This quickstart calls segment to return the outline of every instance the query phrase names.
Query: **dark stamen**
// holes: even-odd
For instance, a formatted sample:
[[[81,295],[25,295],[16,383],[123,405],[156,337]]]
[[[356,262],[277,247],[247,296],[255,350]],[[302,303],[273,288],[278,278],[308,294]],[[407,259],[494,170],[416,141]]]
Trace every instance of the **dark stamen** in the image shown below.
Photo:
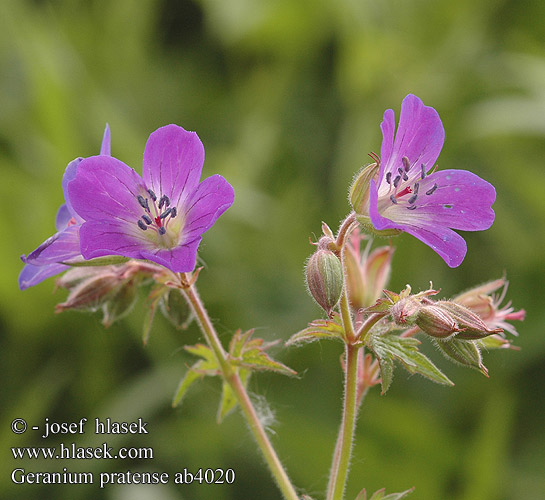
[[[412,205],[413,204],[414,204],[418,197],[418,196],[419,195],[415,194],[409,198],[408,203]]]
[[[148,211],[149,211],[148,199],[140,195],[138,195],[137,198],[138,201],[141,206]]]
[[[394,187],[397,188],[401,180],[401,177],[400,176],[396,176],[393,182]]]
[[[145,231],[146,229],[147,231],[147,227],[142,220],[139,219],[137,223],[139,228]]]
[[[171,213],[172,209],[173,208],[169,208],[166,210],[161,214],[159,216],[160,219],[164,219]]]
[[[437,183],[435,183],[432,188],[427,191],[426,190],[426,195],[431,195],[438,187]]]
[[[166,232],[166,231],[165,227],[160,227],[158,231],[160,235],[164,235]]]
[[[414,193],[417,194],[419,190],[419,183],[415,183],[414,186]]]
[[[408,176],[406,172],[403,172],[402,176],[404,181],[407,181],[408,180]]]
[[[177,213],[177,211],[176,207],[171,207],[171,211],[170,216],[172,218],[176,217]]]
[[[154,190],[149,189],[147,190],[151,198],[154,202],[157,200],[157,197],[153,191]]]
[[[410,210],[414,210],[418,207],[415,205],[411,205],[406,208]]]
[[[159,203],[158,208],[161,210],[163,206],[167,207],[170,205],[170,201],[168,197],[165,195],[163,195],[160,200]]]
[[[391,194],[390,199],[393,204],[398,204],[398,203],[394,195],[392,195]]]
[[[421,179],[424,179],[426,176],[426,170],[425,170],[426,168],[424,164],[421,164]]]
[[[387,172],[386,175],[386,182],[389,184],[391,184],[391,178],[392,174],[391,172]]]
[[[410,168],[410,163],[408,157],[404,156],[402,157],[402,161],[404,168],[405,172],[408,172]]]
[[[153,221],[152,220],[149,216],[145,215],[143,215],[142,218],[147,225],[151,225]]]

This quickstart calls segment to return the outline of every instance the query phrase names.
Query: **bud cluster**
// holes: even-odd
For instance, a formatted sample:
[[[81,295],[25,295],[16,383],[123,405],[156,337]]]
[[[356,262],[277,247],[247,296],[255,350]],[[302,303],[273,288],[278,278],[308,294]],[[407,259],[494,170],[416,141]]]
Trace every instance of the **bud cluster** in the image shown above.
[[[494,334],[503,333],[503,328],[491,328],[474,312],[457,302],[444,300],[434,301],[425,296],[412,295],[402,298],[391,307],[390,313],[395,323],[401,326],[416,326],[425,333],[433,337],[443,340],[447,340],[455,337],[460,340],[477,340]]]

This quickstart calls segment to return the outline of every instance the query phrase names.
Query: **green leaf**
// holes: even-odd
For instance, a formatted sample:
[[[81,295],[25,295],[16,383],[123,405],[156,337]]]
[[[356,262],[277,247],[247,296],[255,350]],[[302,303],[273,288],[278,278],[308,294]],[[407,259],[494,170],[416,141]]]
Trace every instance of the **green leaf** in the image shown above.
[[[221,423],[225,417],[229,415],[236,407],[238,403],[238,401],[230,385],[224,380],[222,387],[222,395],[217,415],[217,422]],[[249,370],[240,369],[238,373],[244,387],[246,388],[251,374]]]
[[[476,369],[488,377],[488,371],[484,365],[483,366],[480,350],[475,341],[465,340],[454,338],[453,339],[442,341],[436,341],[435,343],[447,359],[458,364]]]
[[[386,392],[390,386],[393,374],[393,360],[398,360],[409,373],[413,374],[417,373],[435,382],[446,385],[454,385],[452,381],[445,375],[423,354],[418,350],[419,340],[412,338],[404,338],[391,334],[371,336],[369,348],[373,351],[379,362],[382,380],[382,395]]]
[[[197,380],[205,375],[201,367],[206,363],[203,361],[199,361],[190,368],[188,370],[180,382],[172,402],[172,407],[176,407],[180,404],[182,399],[191,385]]]
[[[322,319],[311,322],[307,328],[296,333],[287,341],[285,345],[288,346],[305,343],[309,343],[318,340],[325,339],[344,340],[345,334],[339,315],[335,312],[331,320],[324,320]]]
[[[254,331],[253,329],[243,333],[239,330],[234,334],[230,344],[229,351],[232,366],[239,367],[256,371],[274,371],[286,375],[296,375],[296,372],[285,365],[273,359],[264,351],[276,343],[265,343],[263,339],[257,338],[251,338]]]

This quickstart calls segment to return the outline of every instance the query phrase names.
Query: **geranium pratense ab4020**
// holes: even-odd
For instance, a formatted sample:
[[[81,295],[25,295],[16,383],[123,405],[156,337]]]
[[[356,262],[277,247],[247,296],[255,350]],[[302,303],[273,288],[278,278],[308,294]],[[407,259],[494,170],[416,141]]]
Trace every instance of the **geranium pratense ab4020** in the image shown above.
[[[495,190],[493,186],[471,172],[464,170],[449,170],[435,171],[434,166],[443,145],[445,135],[442,123],[436,110],[426,105],[416,96],[409,95],[403,100],[398,128],[396,133],[394,112],[390,109],[385,112],[381,128],[383,135],[381,150],[380,167],[375,175],[371,175],[368,199],[368,209],[362,214],[368,217],[374,229],[379,231],[390,230],[407,232],[425,243],[441,256],[450,267],[456,267],[463,261],[467,248],[464,239],[451,229],[471,231],[488,229],[494,221],[494,212],[491,207],[495,199]]]
[[[142,177],[124,163],[110,156],[97,156],[84,159],[79,166],[75,179],[68,184],[69,196],[74,209],[85,221],[79,230],[82,257],[88,259],[110,255],[119,255],[131,258],[151,260],[166,267],[174,272],[189,272],[194,269],[197,251],[203,233],[210,229],[220,215],[231,206],[234,200],[233,187],[222,177],[216,174],[199,183],[204,160],[204,148],[196,133],[187,131],[177,125],[168,125],[157,130],[150,135],[145,148]]]
[[[36,249],[27,256],[23,255],[21,257],[25,265],[19,276],[19,286],[22,290],[35,285],[70,268],[61,262],[82,260],[79,241],[79,229],[84,220],[74,211],[70,201],[67,188],[69,182],[75,178],[77,170],[83,158],[77,158],[68,164],[62,179],[62,185],[65,201],[58,210],[55,222],[57,232],[45,241]],[[101,155],[110,156],[110,127],[106,125],[100,152]]]

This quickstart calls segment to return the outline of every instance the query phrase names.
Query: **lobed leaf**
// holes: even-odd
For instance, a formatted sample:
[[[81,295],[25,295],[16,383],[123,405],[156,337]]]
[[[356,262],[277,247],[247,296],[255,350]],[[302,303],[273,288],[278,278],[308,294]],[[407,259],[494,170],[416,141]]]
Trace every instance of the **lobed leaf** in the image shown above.
[[[413,374],[417,373],[435,382],[446,385],[454,385],[452,381],[445,375],[423,354],[417,349],[420,342],[416,339],[410,337],[405,338],[389,334],[371,336],[369,347],[373,351],[379,362],[381,372],[382,384],[382,395],[387,391],[392,381],[394,365],[393,360],[398,360],[409,373]]]

